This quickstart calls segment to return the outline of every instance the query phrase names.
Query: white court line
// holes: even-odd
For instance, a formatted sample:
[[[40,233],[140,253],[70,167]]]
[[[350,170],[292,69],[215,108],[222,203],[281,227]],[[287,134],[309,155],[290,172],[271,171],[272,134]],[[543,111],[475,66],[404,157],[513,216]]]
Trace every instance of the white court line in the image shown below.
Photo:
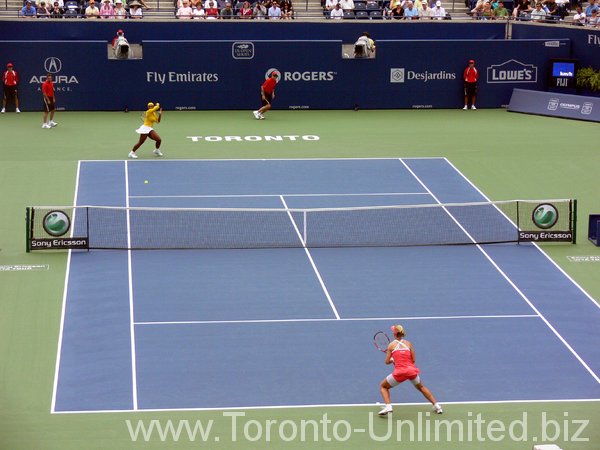
[[[319,193],[305,194],[301,193],[293,194],[282,194],[288,197],[334,197],[338,196],[342,197],[363,196],[400,196],[423,195],[430,195],[426,192],[384,192],[382,193]],[[280,197],[280,194],[223,194],[219,195],[215,194],[216,195],[133,195],[128,198],[224,198],[269,197]]]
[[[63,294],[61,315],[58,338],[57,353],[55,363],[55,372],[53,385],[53,389],[50,412],[55,413],[56,400],[60,367],[63,339],[64,326],[66,310],[67,295],[70,275],[70,271],[72,250],[69,248],[67,255],[66,271],[65,276]],[[77,205],[79,181],[80,177],[81,161],[79,161],[77,167],[73,205],[73,207]],[[75,224],[75,218],[76,210],[73,209],[72,223]],[[71,229],[70,237],[73,237],[74,229],[74,225]]]
[[[352,403],[348,404],[315,404],[293,405],[271,405],[249,406],[212,407],[200,408],[160,408],[138,409],[137,411],[127,410],[93,410],[71,411],[55,411],[54,414],[99,414],[112,413],[171,412],[210,411],[246,410],[289,409],[328,408],[367,407],[373,407],[380,406],[379,403]],[[479,405],[512,404],[545,403],[579,403],[600,402],[599,398],[593,399],[545,399],[495,400],[455,401],[443,402],[443,405]],[[424,406],[429,407],[432,405],[427,402],[408,402],[406,403],[392,403],[396,406]]]
[[[125,160],[125,184],[126,206],[128,208],[126,213],[127,233],[127,244],[128,248],[127,252],[128,260],[128,289],[129,301],[130,323],[130,337],[131,359],[132,394],[133,410],[138,410],[137,376],[136,353],[134,317],[133,292],[132,260],[131,241],[130,213],[129,210],[129,189],[128,166],[128,160]]]
[[[535,242],[531,242],[557,269],[577,288],[592,302],[592,304],[598,308],[600,308],[600,304],[581,286],[562,268]],[[449,165],[484,198],[488,201],[492,201],[476,186],[455,166],[448,160],[444,158]]]
[[[516,314],[512,315],[475,315],[469,316],[465,315],[449,316],[424,316],[402,317],[375,317],[353,318],[339,318],[335,319],[329,318],[308,318],[286,319],[258,319],[236,320],[200,320],[196,321],[192,320],[186,321],[149,321],[135,322],[135,325],[176,325],[199,324],[241,324],[264,323],[283,323],[306,322],[323,322],[354,321],[391,321],[400,320],[404,321],[417,320],[446,320],[469,319],[502,319],[525,318],[539,318],[539,316],[534,314]]]
[[[304,250],[318,279],[323,291],[337,320],[341,319],[335,305],[322,278],[309,250],[306,246],[306,243],[296,225],[283,196],[279,196],[281,201],[286,209],[290,220],[302,244]]]
[[[397,161],[400,157],[373,157],[363,158],[359,157],[349,158],[330,158],[249,158],[215,159],[155,159],[157,158],[139,161],[136,163],[139,165],[146,163],[161,163],[184,162],[219,162],[260,161],[264,162],[281,161],[371,161],[369,160],[377,161],[388,160],[393,161]],[[92,162],[96,163],[113,162],[122,162],[124,159],[114,160],[107,159],[105,160],[80,160],[80,162]],[[412,157],[403,159],[407,160],[422,160],[445,159],[444,157]]]
[[[600,384],[600,378],[588,365],[581,357],[560,334],[544,316],[533,304],[529,299],[515,284],[479,244],[476,244],[477,249],[482,253],[500,274],[513,288],[530,307],[544,322],[565,346],[569,350],[596,381]],[[415,178],[431,195],[440,205],[442,204],[439,200],[401,158],[400,161]],[[452,219],[465,233],[473,243],[477,242],[471,236],[445,207],[443,207],[446,212]]]

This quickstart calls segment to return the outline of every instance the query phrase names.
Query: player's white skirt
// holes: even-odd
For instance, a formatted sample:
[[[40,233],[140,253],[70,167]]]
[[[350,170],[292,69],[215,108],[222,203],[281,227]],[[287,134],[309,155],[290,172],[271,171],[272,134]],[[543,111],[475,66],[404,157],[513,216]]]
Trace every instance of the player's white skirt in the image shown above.
[[[153,128],[145,125],[142,125],[135,131],[139,134],[145,135],[143,134],[149,134],[152,130],[153,132]]]

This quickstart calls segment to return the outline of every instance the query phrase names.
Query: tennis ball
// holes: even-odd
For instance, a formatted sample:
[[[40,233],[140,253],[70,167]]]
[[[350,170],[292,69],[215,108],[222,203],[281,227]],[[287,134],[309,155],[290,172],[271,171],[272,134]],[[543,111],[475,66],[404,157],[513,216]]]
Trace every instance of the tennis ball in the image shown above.
[[[148,184],[150,182],[148,180],[144,180],[144,184]]]

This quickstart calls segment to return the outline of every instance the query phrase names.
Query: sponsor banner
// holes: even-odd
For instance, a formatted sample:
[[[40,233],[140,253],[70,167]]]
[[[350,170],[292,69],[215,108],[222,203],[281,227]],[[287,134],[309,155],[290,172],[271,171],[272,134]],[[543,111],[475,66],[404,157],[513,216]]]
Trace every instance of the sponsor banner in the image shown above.
[[[30,242],[31,250],[53,250],[76,249],[85,250],[89,248],[89,243],[88,238],[33,238]]]
[[[572,242],[573,238],[573,233],[570,231],[519,231],[519,241],[524,242]]]
[[[519,89],[514,89],[508,108],[509,111],[575,119],[597,122],[600,122],[600,98],[557,93],[558,92],[548,92]]]
[[[569,50],[562,40],[553,40],[559,44],[546,46],[544,40],[511,41],[491,40],[413,41],[407,46],[405,41],[378,40],[377,58],[367,59],[342,58],[342,41],[301,41],[231,40],[226,41],[143,41],[143,58],[138,60],[108,60],[106,41],[61,42],[48,48],[47,42],[0,42],[0,52],[15,63],[22,80],[19,90],[22,111],[39,111],[42,105],[41,84],[47,72],[52,72],[56,80],[57,108],[71,110],[142,110],[149,101],[160,102],[165,109],[186,111],[220,109],[256,110],[260,105],[259,89],[267,74],[276,71],[280,74],[273,109],[442,108],[459,108],[463,102],[463,71],[469,58],[474,58],[480,73],[478,107],[500,107],[508,104],[513,87],[544,88],[549,58],[569,58]],[[207,54],[219,56],[208,58],[199,57]]]
[[[541,203],[532,208],[531,215],[531,223],[537,229],[523,230],[519,230],[519,241],[526,242],[573,242],[573,232],[570,230],[563,230],[559,228],[570,226],[566,225],[569,219],[563,207],[562,215],[566,216],[562,218],[558,208],[552,203]]]
[[[553,45],[557,38],[568,39],[571,41],[571,57],[578,60],[581,68],[590,66],[598,68],[600,57],[600,29],[588,27],[541,27],[536,24],[530,24],[523,22],[512,22],[512,39],[538,39],[543,38],[550,39],[546,45]]]

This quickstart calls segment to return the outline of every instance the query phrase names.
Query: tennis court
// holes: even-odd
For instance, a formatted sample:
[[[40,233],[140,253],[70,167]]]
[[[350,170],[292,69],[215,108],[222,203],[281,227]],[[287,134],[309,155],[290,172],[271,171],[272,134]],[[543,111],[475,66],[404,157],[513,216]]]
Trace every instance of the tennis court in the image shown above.
[[[583,400],[600,398],[600,328],[600,307],[534,244],[498,244],[449,246],[281,248],[73,252],[68,262],[52,407],[52,412],[75,412],[247,408],[332,405],[373,405],[379,400],[377,384],[388,372],[372,343],[373,332],[401,322],[416,345],[423,380],[442,403],[529,400]],[[78,171],[75,205],[91,205],[174,208],[256,208],[265,209],[328,208],[474,202],[487,201],[486,197],[445,158],[383,158],[377,159],[80,161]],[[403,403],[424,403],[418,392],[401,386],[392,395]],[[265,223],[246,221],[237,229],[250,240]],[[451,228],[457,224],[448,216],[446,221],[428,218],[435,229]],[[180,227],[192,239],[202,228],[202,223]],[[143,239],[171,239],[149,228]],[[298,239],[293,218],[289,215],[287,232]],[[485,227],[470,218],[466,231]],[[332,236],[352,231],[347,227],[330,231]],[[177,220],[165,212],[163,220]],[[496,222],[506,220],[499,212]]]

